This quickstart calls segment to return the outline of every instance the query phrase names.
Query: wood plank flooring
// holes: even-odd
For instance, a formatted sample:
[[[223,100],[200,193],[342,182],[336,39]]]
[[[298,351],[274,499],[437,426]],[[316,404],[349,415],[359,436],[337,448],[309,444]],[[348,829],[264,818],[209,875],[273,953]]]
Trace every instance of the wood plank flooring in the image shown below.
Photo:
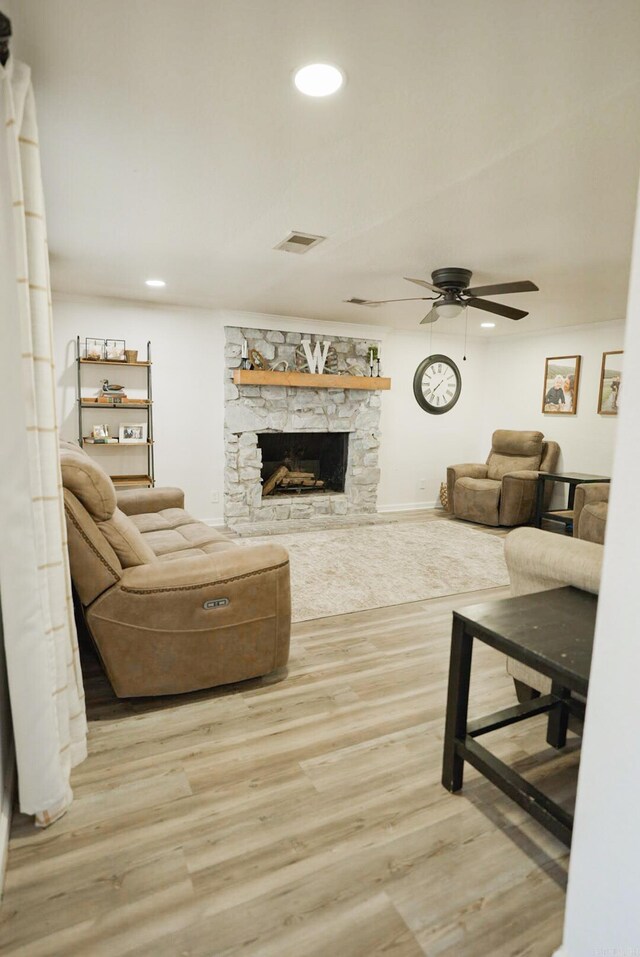
[[[507,588],[485,591],[296,624],[288,675],[187,696],[134,702],[115,699],[91,652],[84,652],[90,731],[90,758],[72,775],[75,801],[69,813],[51,829],[39,832],[20,814],[14,819],[4,900],[0,913],[0,952],[6,957],[217,957],[375,957],[548,957],[560,943],[568,856],[564,847],[470,768],[461,794],[451,796],[439,785],[451,608],[507,594]],[[492,734],[489,746],[568,807],[572,806],[579,760],[575,737],[560,756],[546,745],[543,718]],[[474,662],[471,715],[484,713],[516,700],[501,655],[478,644]]]

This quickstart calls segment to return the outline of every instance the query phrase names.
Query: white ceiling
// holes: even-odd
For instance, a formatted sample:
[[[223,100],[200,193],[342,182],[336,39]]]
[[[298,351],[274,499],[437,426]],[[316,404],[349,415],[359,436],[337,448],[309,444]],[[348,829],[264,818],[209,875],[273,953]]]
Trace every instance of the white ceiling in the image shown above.
[[[533,312],[519,324],[497,318],[496,334],[618,318],[624,315],[640,153],[640,2],[633,0],[291,0],[13,0],[14,51],[32,65],[38,104],[54,287],[62,291],[415,328],[427,309],[418,302],[367,310],[342,303],[347,297],[390,298],[415,294],[402,275],[427,276],[434,267],[456,265],[473,269],[475,282],[533,279],[542,291],[503,299]],[[347,85],[337,96],[319,101],[300,96],[291,83],[292,70],[316,59],[335,62],[347,72]],[[303,257],[272,250],[292,228],[329,237]],[[142,283],[149,275],[166,278],[167,290],[151,292]],[[469,309],[470,331],[489,316]]]

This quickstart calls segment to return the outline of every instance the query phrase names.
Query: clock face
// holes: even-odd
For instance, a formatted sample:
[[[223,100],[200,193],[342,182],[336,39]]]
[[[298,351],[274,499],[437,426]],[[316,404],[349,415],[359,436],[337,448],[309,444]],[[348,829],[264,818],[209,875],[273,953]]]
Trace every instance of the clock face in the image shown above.
[[[426,411],[432,414],[442,414],[450,410],[457,402],[461,392],[462,381],[460,372],[454,361],[446,356],[437,354],[428,357],[418,366],[414,378],[414,395],[419,405]]]

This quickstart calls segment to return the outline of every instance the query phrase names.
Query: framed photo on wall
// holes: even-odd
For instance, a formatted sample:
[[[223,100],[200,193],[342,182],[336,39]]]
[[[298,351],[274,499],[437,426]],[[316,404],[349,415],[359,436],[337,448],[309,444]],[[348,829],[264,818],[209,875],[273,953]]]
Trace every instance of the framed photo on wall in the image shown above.
[[[597,412],[602,415],[617,415],[619,410],[621,386],[623,350],[603,352],[602,361]]]
[[[552,357],[546,359],[542,408],[542,412],[546,414],[576,414],[577,408],[581,355]]]

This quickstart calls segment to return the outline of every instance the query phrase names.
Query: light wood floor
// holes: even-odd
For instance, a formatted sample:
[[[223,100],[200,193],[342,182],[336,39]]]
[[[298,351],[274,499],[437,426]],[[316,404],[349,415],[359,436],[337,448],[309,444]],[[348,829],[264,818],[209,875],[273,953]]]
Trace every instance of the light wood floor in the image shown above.
[[[463,792],[452,796],[439,785],[451,608],[508,594],[506,588],[483,591],[294,625],[290,666],[287,677],[177,698],[132,702],[116,700],[92,655],[84,653],[90,725],[90,758],[72,775],[75,800],[69,813],[51,829],[39,832],[20,814],[14,819],[4,901],[0,913],[0,952],[6,957],[221,957],[373,957],[377,955],[451,957],[548,957],[560,943],[568,856],[565,848],[489,783],[468,769]],[[568,807],[572,805],[579,759],[575,738],[560,756],[547,747],[542,717],[486,738],[493,749]],[[471,714],[476,716],[516,700],[501,656],[479,644],[475,655]]]

